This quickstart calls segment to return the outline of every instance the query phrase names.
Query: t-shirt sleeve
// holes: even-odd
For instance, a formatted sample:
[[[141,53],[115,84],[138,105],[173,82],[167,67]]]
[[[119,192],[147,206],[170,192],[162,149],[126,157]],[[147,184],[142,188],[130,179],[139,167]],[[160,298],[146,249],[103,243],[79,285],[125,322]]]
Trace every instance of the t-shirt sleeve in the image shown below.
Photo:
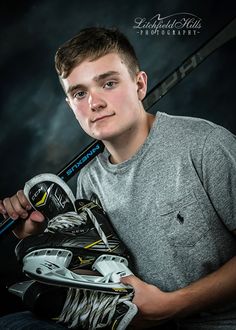
[[[207,136],[203,150],[202,161],[203,180],[205,188],[216,211],[223,222],[229,230],[236,230],[236,136],[227,130],[221,127],[217,127],[211,131],[211,133]]]
[[[86,177],[82,171],[81,171],[79,175],[78,174],[77,183],[76,198],[79,199],[85,199],[89,198],[87,196],[86,189],[87,191],[86,187],[87,185],[86,181]]]
[[[77,183],[76,198],[79,199],[85,199],[92,200],[92,199],[94,192],[94,187],[92,181],[91,182],[90,171],[87,169],[89,168],[85,168],[81,170],[79,176],[78,174]]]

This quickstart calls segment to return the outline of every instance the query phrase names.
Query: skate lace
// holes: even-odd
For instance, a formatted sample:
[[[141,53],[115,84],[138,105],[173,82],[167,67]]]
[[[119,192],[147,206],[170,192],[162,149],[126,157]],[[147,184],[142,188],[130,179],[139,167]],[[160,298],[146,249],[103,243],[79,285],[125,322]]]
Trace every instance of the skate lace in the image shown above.
[[[49,220],[47,228],[46,227],[45,232],[54,232],[65,229],[71,229],[80,227],[81,225],[86,223],[87,217],[85,213],[83,212],[79,214],[75,212],[66,212],[68,213],[60,214],[58,215],[50,220]]]
[[[76,228],[80,227],[82,224],[86,224],[88,217],[89,217],[98,233],[98,234],[103,242],[106,246],[108,250],[111,250],[106,235],[102,229],[96,218],[88,207],[84,207],[82,212],[78,214],[77,212],[69,212],[62,214],[60,214],[50,220],[49,220],[47,228],[46,227],[45,232],[55,232],[61,230],[63,231],[63,229],[67,231],[69,230],[71,231]]]
[[[107,327],[111,323],[118,305],[126,301],[130,301],[132,298],[132,294],[125,296],[106,294],[102,292],[85,290],[81,289],[69,288],[64,306],[57,322],[65,324],[69,328],[77,328],[78,326],[84,329],[88,329],[92,330]]]

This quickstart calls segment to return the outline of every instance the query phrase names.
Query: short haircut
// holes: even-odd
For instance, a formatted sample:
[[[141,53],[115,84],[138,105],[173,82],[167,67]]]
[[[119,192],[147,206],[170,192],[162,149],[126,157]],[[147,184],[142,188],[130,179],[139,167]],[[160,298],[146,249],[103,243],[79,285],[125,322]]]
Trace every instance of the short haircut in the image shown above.
[[[125,35],[121,33],[118,29],[110,29],[95,27],[82,29],[77,35],[60,46],[55,55],[55,68],[61,80],[67,78],[74,68],[80,64],[85,60],[93,61],[109,53],[117,53],[124,62],[132,78],[134,78],[139,69],[139,65],[137,57],[133,47]]]

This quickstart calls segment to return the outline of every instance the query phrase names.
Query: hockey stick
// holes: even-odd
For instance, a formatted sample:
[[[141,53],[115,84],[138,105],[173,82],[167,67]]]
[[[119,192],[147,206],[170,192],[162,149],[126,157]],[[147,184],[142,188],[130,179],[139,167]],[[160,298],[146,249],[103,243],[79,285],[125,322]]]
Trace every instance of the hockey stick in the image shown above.
[[[173,71],[167,76],[158,84],[151,89],[147,95],[143,102],[145,110],[151,107],[163,97],[171,89],[175,86],[181,81],[200,64],[210,55],[215,51],[232,39],[236,37],[236,18],[235,18],[229,23],[221,30],[205,43],[196,51],[185,60]]]
[[[88,145],[85,149],[76,156],[66,165],[57,174],[60,178],[66,182],[82,169],[83,167],[100,153],[104,150],[104,145],[101,141],[95,140],[93,142]],[[0,235],[2,235],[6,230],[11,229],[17,220],[14,220],[10,218],[7,218],[0,223]]]
[[[181,81],[210,55],[215,51],[232,39],[236,37],[236,17],[234,19],[196,51],[185,60],[173,71],[153,88],[149,92],[143,102],[144,107],[147,112],[150,108],[172,89],[175,86]],[[81,152],[60,171],[58,172],[58,176],[62,178],[66,182],[82,169],[87,164],[101,152],[103,151],[104,147],[103,142],[95,140]],[[0,225],[0,235],[13,226],[16,220],[9,218],[3,221]]]

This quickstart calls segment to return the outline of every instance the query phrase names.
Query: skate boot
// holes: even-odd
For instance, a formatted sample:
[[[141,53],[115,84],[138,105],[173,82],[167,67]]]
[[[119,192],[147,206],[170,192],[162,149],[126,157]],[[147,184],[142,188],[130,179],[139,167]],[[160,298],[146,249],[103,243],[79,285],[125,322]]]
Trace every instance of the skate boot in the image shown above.
[[[32,280],[16,284],[11,287],[10,291],[20,296],[27,306],[31,306],[31,310],[47,317],[53,317],[70,328],[80,327],[84,329],[108,328],[106,329],[125,329],[137,312],[137,308],[131,301],[133,294],[133,288],[120,283],[120,277],[132,274],[129,268],[129,256],[125,247],[116,234],[104,210],[94,202],[86,200],[75,200],[73,194],[64,182],[58,178],[47,174],[44,181],[42,176],[26,184],[25,193],[33,206],[45,215],[48,220],[48,226],[44,233],[26,238],[19,243],[16,248],[17,259],[23,264],[23,270]],[[57,296],[52,308],[49,297]],[[58,214],[57,211],[62,209],[67,211],[63,214]]]

